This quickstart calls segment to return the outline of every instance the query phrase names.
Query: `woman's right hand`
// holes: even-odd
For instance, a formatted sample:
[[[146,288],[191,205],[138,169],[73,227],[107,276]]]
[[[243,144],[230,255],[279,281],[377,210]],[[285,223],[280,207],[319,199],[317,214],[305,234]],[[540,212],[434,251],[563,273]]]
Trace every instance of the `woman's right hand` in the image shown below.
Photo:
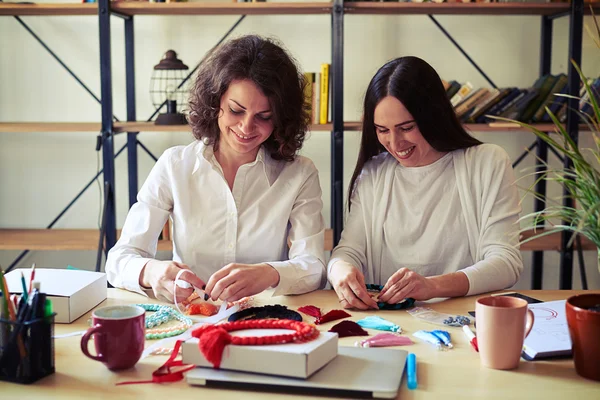
[[[157,299],[172,303],[174,298],[174,282],[177,275],[181,269],[191,271],[188,273],[182,273],[179,279],[190,283],[193,287],[186,289],[178,287],[177,292],[177,302],[179,303],[191,296],[194,291],[194,287],[205,289],[205,283],[185,264],[173,261],[168,261],[150,260],[141,271],[139,280],[140,286],[152,288],[154,294]]]
[[[371,308],[378,309],[377,303],[367,292],[363,274],[354,266],[344,261],[338,261],[331,266],[329,276],[329,280],[337,294],[341,305],[345,308],[355,308],[363,310],[367,310]]]

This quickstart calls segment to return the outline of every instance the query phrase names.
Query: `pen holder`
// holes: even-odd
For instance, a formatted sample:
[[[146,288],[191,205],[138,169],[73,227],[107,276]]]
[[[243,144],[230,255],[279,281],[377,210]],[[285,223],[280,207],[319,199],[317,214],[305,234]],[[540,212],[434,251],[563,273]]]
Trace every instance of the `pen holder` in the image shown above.
[[[55,372],[54,347],[54,341],[53,337],[55,312],[51,316],[34,319],[29,321],[21,322],[0,319],[0,381],[6,381],[24,384],[32,383]]]

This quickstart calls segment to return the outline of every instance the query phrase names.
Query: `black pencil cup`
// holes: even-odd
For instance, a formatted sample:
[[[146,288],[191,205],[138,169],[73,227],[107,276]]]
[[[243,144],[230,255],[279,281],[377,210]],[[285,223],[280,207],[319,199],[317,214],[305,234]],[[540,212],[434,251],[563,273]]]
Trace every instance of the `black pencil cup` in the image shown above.
[[[23,322],[12,321],[0,318],[0,381],[6,381],[24,384],[32,383],[55,372],[54,347],[54,341],[53,337],[55,312],[50,316]]]

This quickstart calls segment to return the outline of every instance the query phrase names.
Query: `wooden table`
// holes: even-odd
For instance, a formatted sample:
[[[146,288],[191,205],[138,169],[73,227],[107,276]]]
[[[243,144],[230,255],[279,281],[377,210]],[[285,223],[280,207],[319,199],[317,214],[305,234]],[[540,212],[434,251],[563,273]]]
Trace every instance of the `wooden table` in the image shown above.
[[[437,351],[431,346],[415,339],[415,344],[404,348],[418,355],[418,389],[410,392],[403,377],[399,399],[562,399],[600,399],[600,383],[580,378],[575,371],[572,359],[532,362],[522,361],[518,369],[511,371],[500,371],[487,369],[480,366],[478,354],[471,348],[462,332],[457,328],[449,328],[455,348],[449,351]],[[166,360],[166,356],[151,356],[139,362],[134,369],[118,373],[111,372],[100,363],[87,358],[80,352],[80,336],[55,339],[56,373],[29,386],[0,382],[0,399],[36,398],[63,399],[76,398],[85,400],[100,398],[129,399],[145,398],[155,400],[198,398],[207,399],[272,399],[284,397],[302,397],[273,393],[231,391],[188,386],[184,381],[167,384],[147,384],[123,386],[114,386],[118,381],[150,379],[152,372]],[[312,304],[326,311],[340,306],[333,291],[318,291],[301,296],[279,297],[260,296],[255,299],[257,304],[283,304],[295,309],[303,305]],[[433,329],[434,325],[423,323],[403,311],[381,311],[377,314],[400,325],[408,336],[420,329]],[[476,297],[467,297],[427,305],[438,311],[453,314],[464,314],[474,309]],[[136,294],[109,288],[108,299],[99,306],[146,302],[147,299]],[[522,293],[547,301],[562,299],[582,291],[522,291]],[[62,334],[86,329],[90,312],[71,324],[56,324],[54,334]],[[374,313],[351,311],[352,319],[357,320]],[[344,338],[339,341],[341,346],[352,346],[358,338]],[[336,321],[318,327],[323,330],[329,329]]]

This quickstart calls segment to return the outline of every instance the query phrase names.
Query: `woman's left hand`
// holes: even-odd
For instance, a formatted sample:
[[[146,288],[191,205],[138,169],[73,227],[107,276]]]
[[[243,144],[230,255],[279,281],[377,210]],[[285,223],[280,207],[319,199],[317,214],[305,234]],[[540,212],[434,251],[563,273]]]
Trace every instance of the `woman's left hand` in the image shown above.
[[[261,292],[271,287],[276,286],[279,282],[279,274],[273,267],[268,264],[243,264],[233,263],[227,265],[212,275],[206,284],[205,293],[214,301],[218,299],[231,302],[236,301],[244,297],[251,296]]]
[[[379,301],[391,304],[395,304],[407,298],[413,298],[416,300],[427,300],[436,297],[436,285],[432,280],[406,268],[401,268],[389,278],[379,296]]]

